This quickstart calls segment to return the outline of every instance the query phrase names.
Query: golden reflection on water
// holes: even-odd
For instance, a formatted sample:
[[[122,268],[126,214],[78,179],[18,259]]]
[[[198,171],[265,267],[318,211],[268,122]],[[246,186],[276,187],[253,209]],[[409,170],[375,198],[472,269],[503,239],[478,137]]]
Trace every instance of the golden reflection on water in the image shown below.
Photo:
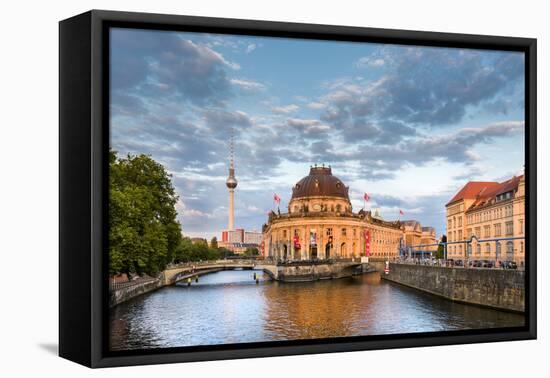
[[[265,327],[268,333],[281,336],[286,339],[298,339],[321,338],[340,336],[350,336],[355,334],[353,315],[358,308],[357,303],[361,303],[361,307],[372,305],[372,297],[368,297],[366,290],[360,290],[360,286],[365,284],[374,285],[380,284],[380,275],[375,273],[367,275],[362,278],[338,282],[338,290],[334,290],[334,281],[320,281],[313,285],[309,283],[276,283],[267,287],[263,294],[268,304],[265,316]]]

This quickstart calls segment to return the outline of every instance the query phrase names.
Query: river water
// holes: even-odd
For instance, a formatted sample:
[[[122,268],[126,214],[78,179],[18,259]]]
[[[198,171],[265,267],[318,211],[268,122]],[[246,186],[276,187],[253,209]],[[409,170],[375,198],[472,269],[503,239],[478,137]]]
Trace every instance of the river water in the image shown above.
[[[520,326],[524,325],[525,317],[521,315],[456,303],[382,280],[377,273],[350,278],[304,283],[283,283],[272,281],[262,271],[237,270],[219,272],[201,276],[198,284],[170,286],[135,298],[111,309],[110,330],[110,350],[124,350],[284,340],[354,336]],[[262,278],[257,285],[252,277],[255,272]]]

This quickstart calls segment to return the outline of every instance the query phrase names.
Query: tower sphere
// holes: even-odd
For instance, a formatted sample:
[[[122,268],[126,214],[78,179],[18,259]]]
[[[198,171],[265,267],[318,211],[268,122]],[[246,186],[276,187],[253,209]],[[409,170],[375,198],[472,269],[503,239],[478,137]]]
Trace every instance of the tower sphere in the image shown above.
[[[226,181],[226,185],[229,189],[233,189],[237,187],[237,181],[234,176],[230,175],[227,179]]]

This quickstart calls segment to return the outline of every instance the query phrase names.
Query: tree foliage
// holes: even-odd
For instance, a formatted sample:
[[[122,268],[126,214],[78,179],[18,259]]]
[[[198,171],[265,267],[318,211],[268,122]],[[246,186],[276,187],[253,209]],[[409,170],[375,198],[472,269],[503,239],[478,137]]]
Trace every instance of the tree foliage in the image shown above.
[[[444,245],[442,244],[439,244],[436,253],[436,258],[441,259],[445,257],[444,254]],[[447,238],[444,234],[441,239],[441,242],[443,243],[447,242]]]
[[[210,247],[214,249],[218,249],[218,242],[216,237],[214,235],[211,240]]]
[[[257,256],[259,255],[259,251],[258,248],[253,247],[249,247],[245,249],[244,256],[250,257],[253,256]]]
[[[145,155],[129,155],[124,158],[117,157],[116,152],[110,151],[109,190],[109,246],[110,260],[109,269],[111,274],[122,272],[155,275],[173,260],[181,243],[181,227],[176,219],[177,213],[175,207],[178,198],[172,185],[171,178],[162,165]]]
[[[193,262],[201,261],[214,260],[218,259],[222,257],[222,251],[219,250],[221,249],[208,247],[207,242],[199,242],[194,244],[191,239],[186,237],[181,240],[181,242],[176,250],[176,253],[174,258],[174,262],[178,263]]]

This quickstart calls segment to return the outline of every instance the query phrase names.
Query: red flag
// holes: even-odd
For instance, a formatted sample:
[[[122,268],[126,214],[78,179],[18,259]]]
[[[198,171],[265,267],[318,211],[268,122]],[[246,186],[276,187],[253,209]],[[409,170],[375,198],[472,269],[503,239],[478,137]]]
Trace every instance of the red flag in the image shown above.
[[[293,240],[294,244],[294,247],[299,249],[300,248],[301,248],[299,237],[298,235],[295,235]]]
[[[369,196],[365,191],[364,196],[365,197],[363,197],[366,202],[368,202],[370,198]]]
[[[364,232],[365,242],[365,256],[368,257],[370,256],[370,231],[367,229],[366,228]]]
[[[273,196],[274,202],[277,202],[275,203],[280,204],[281,200],[281,199],[275,192]]]
[[[402,211],[400,208],[399,213],[399,215],[404,215],[403,209]]]

